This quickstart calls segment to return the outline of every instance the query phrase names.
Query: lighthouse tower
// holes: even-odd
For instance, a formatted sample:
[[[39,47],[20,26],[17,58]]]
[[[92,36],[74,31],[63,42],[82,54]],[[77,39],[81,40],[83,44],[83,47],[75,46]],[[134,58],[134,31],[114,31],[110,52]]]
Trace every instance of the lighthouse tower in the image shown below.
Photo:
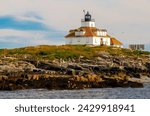
[[[91,18],[93,17],[89,14],[89,13],[88,11],[86,15],[85,13],[84,19],[81,20],[81,27],[95,27],[95,20]]]

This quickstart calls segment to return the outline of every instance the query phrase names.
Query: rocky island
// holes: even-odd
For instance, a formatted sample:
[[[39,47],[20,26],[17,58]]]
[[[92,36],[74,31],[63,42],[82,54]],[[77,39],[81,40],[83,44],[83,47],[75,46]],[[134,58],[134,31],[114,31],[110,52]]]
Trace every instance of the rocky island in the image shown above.
[[[20,48],[12,49],[0,49],[0,90],[12,90],[31,89],[35,89],[44,88],[50,90],[78,89],[93,88],[116,87],[143,87],[143,82],[150,79],[150,52],[138,51],[120,48],[101,46],[96,47],[83,45],[81,46],[71,46],[67,45],[61,46],[50,46],[43,45],[39,46],[36,46]]]

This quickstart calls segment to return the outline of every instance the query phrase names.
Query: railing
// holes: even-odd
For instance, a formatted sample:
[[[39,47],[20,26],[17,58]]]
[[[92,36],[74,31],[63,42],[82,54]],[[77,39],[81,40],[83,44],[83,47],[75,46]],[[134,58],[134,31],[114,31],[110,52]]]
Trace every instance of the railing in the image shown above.
[[[85,22],[85,19],[81,19],[81,22]],[[93,19],[90,20],[93,22],[95,22],[95,20]]]

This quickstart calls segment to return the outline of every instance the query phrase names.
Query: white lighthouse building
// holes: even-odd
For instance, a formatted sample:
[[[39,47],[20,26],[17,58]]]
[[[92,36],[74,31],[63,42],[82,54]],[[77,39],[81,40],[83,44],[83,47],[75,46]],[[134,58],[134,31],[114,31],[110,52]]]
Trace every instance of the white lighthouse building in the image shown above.
[[[90,45],[99,46],[104,45],[108,46],[123,47],[123,44],[119,41],[113,37],[109,36],[106,29],[100,29],[96,28],[95,21],[89,13],[90,12],[87,12],[84,17],[85,18],[81,20],[81,27],[77,29],[71,30],[70,30],[68,35],[65,36],[65,39],[66,45]]]

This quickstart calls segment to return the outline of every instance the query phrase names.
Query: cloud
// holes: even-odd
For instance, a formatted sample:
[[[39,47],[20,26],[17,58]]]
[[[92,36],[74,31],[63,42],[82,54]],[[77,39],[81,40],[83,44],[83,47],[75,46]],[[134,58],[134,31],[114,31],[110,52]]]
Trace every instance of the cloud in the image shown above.
[[[33,12],[28,12],[23,14],[18,15],[0,16],[0,48],[13,48],[26,46],[35,45],[46,44],[53,45],[58,44],[56,45],[63,44],[64,42],[64,38],[63,38],[65,34],[64,33],[66,32],[58,30],[57,29],[50,26],[46,25],[43,18],[37,14]]]
[[[49,28],[47,26],[39,22],[32,21],[30,20],[31,21],[27,20],[24,19],[20,20],[12,16],[3,16],[5,17],[0,17],[0,29],[10,29],[25,30],[46,30]]]
[[[64,43],[64,38],[61,37],[65,34],[62,32],[60,33],[56,32],[52,32],[38,31],[34,31],[36,30],[32,31],[28,30],[28,31],[21,30],[5,29],[1,29],[0,32],[0,44],[1,48],[10,48],[19,47],[35,45],[48,45],[46,44],[53,45],[57,45],[55,44],[59,45]],[[57,36],[54,35],[57,34]]]

